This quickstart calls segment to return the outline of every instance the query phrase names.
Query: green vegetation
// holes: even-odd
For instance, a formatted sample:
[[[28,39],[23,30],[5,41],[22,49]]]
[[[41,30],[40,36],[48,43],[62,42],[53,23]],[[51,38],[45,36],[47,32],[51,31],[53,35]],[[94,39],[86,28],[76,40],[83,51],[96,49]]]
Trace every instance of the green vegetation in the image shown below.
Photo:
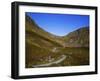
[[[31,68],[36,65],[39,65],[51,63],[50,65],[46,66],[40,66],[43,67],[48,67],[65,66],[74,66],[85,65],[89,65],[89,29],[86,27],[83,28],[70,33],[66,36],[61,37],[53,35],[48,32],[47,32],[42,29],[32,20],[31,19],[31,18],[26,15],[26,19],[25,23],[26,29],[26,39],[25,43],[26,47],[25,50],[26,48],[26,53],[25,62],[26,60],[25,67],[27,68]],[[64,58],[61,56],[66,56],[66,58],[62,60],[60,59]],[[59,61],[59,63],[54,63],[55,61]]]

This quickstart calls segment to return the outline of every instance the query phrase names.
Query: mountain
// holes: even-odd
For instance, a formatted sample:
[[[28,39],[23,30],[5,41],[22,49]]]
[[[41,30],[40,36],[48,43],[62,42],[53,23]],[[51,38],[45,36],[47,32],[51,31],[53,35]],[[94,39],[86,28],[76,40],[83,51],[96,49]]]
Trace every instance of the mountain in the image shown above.
[[[30,37],[30,36],[27,36],[27,34],[29,35],[30,34],[31,35],[31,34],[34,34],[35,37],[32,38],[32,36],[31,37],[32,38],[32,41],[34,39],[34,40],[37,40],[38,39],[38,41],[34,41],[34,43],[39,41],[39,43],[38,44],[40,43],[40,45],[37,46],[41,46],[41,44],[44,44],[44,47],[45,45],[48,45],[48,46],[54,46],[54,45],[57,45],[57,46],[64,46],[64,47],[88,47],[89,46],[89,27],[83,27],[72,32],[71,32],[68,34],[69,35],[63,36],[64,37],[56,36],[48,32],[47,32],[38,26],[35,22],[36,22],[29,17],[29,16],[26,16],[26,31],[27,32],[26,35],[27,37]],[[39,41],[39,38],[41,39],[42,38],[43,39],[42,41]],[[35,37],[39,37],[39,38],[35,39]],[[45,40],[44,42],[43,40]]]
[[[89,61],[88,56],[88,48],[79,48],[81,49],[66,48],[69,47],[89,47],[89,27],[85,27],[81,28],[69,33],[68,35],[62,36],[57,36],[45,31],[45,30],[39,27],[34,20],[33,20],[28,16],[26,14],[25,23],[25,52],[26,56],[25,54],[26,64],[25,62],[26,66],[24,67],[28,68],[32,67],[32,65],[44,64],[47,63],[52,60],[56,60],[65,55],[67,56],[66,60],[62,62],[64,63],[59,64],[55,64],[59,66],[62,65],[77,65],[82,64],[82,65],[90,63],[87,61]],[[73,54],[72,56],[68,56],[69,54]],[[79,51],[83,51],[81,52],[79,54]],[[85,53],[86,54],[81,54],[81,53]],[[84,60],[85,58],[85,62]]]
[[[34,41],[34,42],[38,42],[38,41],[41,42],[40,44],[43,43],[45,45],[46,44],[46,45],[51,45],[51,46],[55,44],[55,45],[57,45],[57,46],[62,46],[62,41],[58,39],[55,39],[55,38],[58,38],[58,37],[48,32],[47,32],[41,28],[37,25],[34,20],[31,19],[29,16],[26,15],[26,36],[28,34],[28,35],[34,35],[34,37],[32,38],[32,41],[34,39],[34,40],[38,40],[38,41]],[[42,41],[39,41],[39,37],[40,39],[42,38],[43,39]],[[37,39],[35,39],[35,37],[38,37]],[[44,39],[45,41],[43,41]],[[51,45],[51,44],[53,44]],[[27,36],[28,37],[28,36]],[[46,43],[47,43],[47,44]],[[41,46],[41,45],[40,46]]]
[[[74,31],[63,37],[64,43],[64,47],[89,47],[89,27],[85,27],[78,29]]]
[[[62,41],[54,38],[57,37],[53,35],[40,28],[35,22],[36,21],[33,21],[30,17],[26,15],[25,22],[25,40],[26,38],[25,43],[25,45],[26,49],[25,47],[26,51],[25,49],[26,53],[25,51],[26,57],[26,67],[32,67],[33,64],[37,64],[43,62],[42,60],[45,60],[43,61],[47,62],[46,58],[47,59],[51,57],[59,56],[59,54],[57,54],[52,51],[54,47],[62,47],[62,43],[61,45]]]

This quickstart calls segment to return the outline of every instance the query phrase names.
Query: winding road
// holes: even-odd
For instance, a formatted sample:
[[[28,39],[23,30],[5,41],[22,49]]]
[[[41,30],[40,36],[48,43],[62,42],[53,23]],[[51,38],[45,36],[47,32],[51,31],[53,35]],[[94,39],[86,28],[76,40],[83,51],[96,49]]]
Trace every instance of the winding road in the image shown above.
[[[49,66],[55,64],[57,64],[61,62],[66,59],[67,56],[66,55],[62,55],[61,58],[55,61],[49,63],[37,65],[33,65],[32,67],[38,67]]]

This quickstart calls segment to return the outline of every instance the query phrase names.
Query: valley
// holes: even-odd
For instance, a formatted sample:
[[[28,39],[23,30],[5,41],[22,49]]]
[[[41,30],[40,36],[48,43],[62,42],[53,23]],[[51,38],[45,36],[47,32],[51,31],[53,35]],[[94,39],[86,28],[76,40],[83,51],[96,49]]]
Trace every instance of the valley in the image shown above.
[[[64,36],[56,36],[48,32],[47,32],[38,26],[30,17],[26,15],[25,24],[26,29],[25,34],[26,32],[25,36],[26,40],[25,38],[25,67],[28,68],[32,68],[49,67],[53,67],[70,66],[76,66],[85,65],[89,65],[89,29],[88,27],[84,27],[80,29],[78,29],[74,31],[69,33],[68,35]]]

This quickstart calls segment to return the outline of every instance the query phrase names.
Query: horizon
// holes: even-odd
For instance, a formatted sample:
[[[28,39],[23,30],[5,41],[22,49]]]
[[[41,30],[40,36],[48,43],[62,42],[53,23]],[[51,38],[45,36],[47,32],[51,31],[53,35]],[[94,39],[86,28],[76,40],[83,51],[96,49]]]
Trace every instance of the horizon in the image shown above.
[[[69,14],[58,14],[44,13],[40,13],[26,12],[26,13],[30,18],[31,16],[31,19],[35,21],[38,26],[48,32],[57,36],[64,36],[71,32],[80,28],[87,27],[89,27],[89,15],[83,15]]]

